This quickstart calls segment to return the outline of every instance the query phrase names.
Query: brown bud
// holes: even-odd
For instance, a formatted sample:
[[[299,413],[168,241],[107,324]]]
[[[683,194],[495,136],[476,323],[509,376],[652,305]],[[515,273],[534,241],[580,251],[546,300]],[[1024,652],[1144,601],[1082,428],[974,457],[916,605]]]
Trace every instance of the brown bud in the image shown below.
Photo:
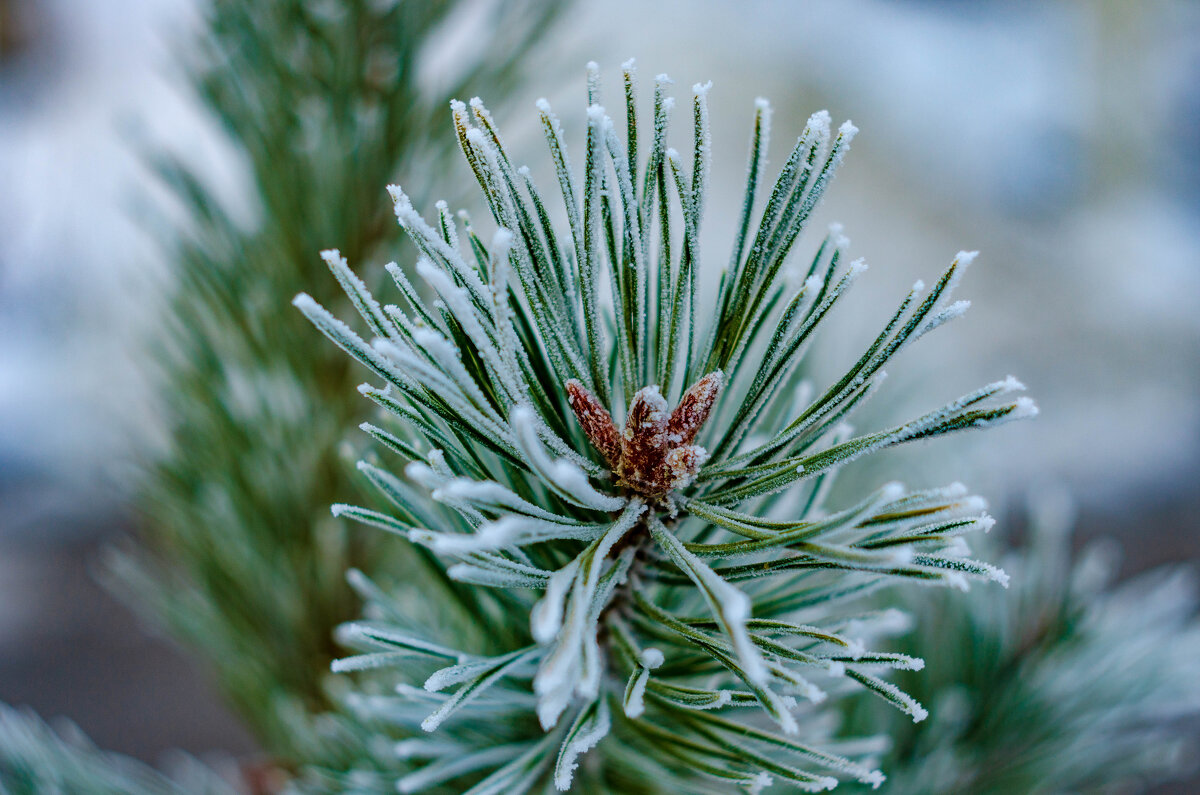
[[[702,377],[685,392],[679,404],[671,414],[667,427],[668,440],[671,445],[690,445],[707,419],[723,386],[724,378],[723,372],[718,370]]]
[[[647,493],[657,493],[665,491],[666,485],[662,478],[663,472],[663,461],[667,447],[666,431],[668,419],[667,404],[656,385],[640,389],[635,395],[630,405],[623,437],[623,448],[621,477],[637,490]]]
[[[578,380],[572,379],[566,382],[569,403],[587,437],[595,448],[601,453],[611,469],[617,470],[620,465],[622,445],[620,434],[609,412],[599,402]]]

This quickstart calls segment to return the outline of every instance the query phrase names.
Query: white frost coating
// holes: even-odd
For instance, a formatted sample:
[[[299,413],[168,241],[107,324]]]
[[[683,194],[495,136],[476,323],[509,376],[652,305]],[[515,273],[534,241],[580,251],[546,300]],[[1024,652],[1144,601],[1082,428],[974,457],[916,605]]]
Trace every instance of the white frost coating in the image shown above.
[[[905,492],[905,489],[902,483],[893,481],[886,484],[880,489],[879,498],[880,502],[893,502],[903,497]]]
[[[751,640],[745,624],[751,613],[751,602],[744,592],[729,583],[687,548],[666,528],[661,523],[652,522],[651,528],[655,538],[664,550],[699,586],[711,611],[719,617],[730,637],[730,641],[749,681],[757,685],[766,685],[769,677],[767,667],[757,647]]]
[[[453,365],[437,357],[446,354],[446,350],[429,349],[424,351],[426,358],[419,357],[411,351],[400,347],[390,340],[375,337],[371,343],[371,348],[380,355],[381,359],[388,362],[393,371],[406,373],[409,378],[419,378],[423,387],[432,387],[445,390],[453,394],[444,395],[451,403],[455,397],[459,405],[466,405],[460,390],[452,380],[453,376],[444,371]],[[436,364],[431,364],[429,360],[433,360]]]
[[[963,315],[971,307],[971,300],[958,300],[934,314],[926,321],[911,339],[914,340],[927,333]]]
[[[638,657],[639,668],[625,698],[624,709],[625,714],[631,718],[640,717],[644,712],[644,694],[648,682],[650,670],[654,669],[662,665],[665,659],[662,651],[654,647],[649,647],[641,651]],[[721,691],[727,696],[726,701],[728,701],[728,691]]]
[[[869,268],[864,258],[858,258],[850,263],[849,270],[849,275],[855,277],[868,270]]]
[[[495,663],[494,659],[485,659],[462,664],[449,666],[436,671],[427,678],[423,685],[424,689],[428,692],[438,692],[452,685],[466,681],[476,676],[489,666]]]
[[[467,284],[468,288],[482,301],[486,300],[487,291],[475,268],[467,265],[460,253],[442,239],[440,235],[427,224],[413,206],[411,200],[398,185],[393,184],[386,187],[393,201],[395,214],[399,223],[409,234],[422,252],[428,256],[435,254]]]
[[[514,752],[511,747],[497,746],[477,751],[470,752],[460,746],[449,748],[437,756],[443,757],[435,764],[426,765],[400,778],[395,786],[400,793],[414,793],[423,791],[463,774],[501,764],[510,760]]]
[[[890,682],[875,678],[875,685],[894,698],[904,711],[912,717],[914,723],[918,723],[928,718],[928,711],[917,701]]]
[[[536,100],[535,105],[539,111],[545,114],[550,115],[552,111],[550,104],[545,97],[541,97]]]
[[[858,660],[865,652],[865,644],[860,638],[847,638],[847,647],[846,645],[847,654],[854,660]]]
[[[479,127],[471,127],[466,133],[466,137],[470,143],[481,150],[486,149],[489,145],[488,139],[484,132]]]
[[[631,57],[620,65],[623,71],[629,71],[631,72],[636,70],[636,58]]]
[[[588,61],[585,66],[586,70],[590,72],[598,72],[599,66],[596,61]]]
[[[329,666],[332,673],[344,673],[369,670],[381,667],[394,665],[397,659],[406,655],[402,652],[378,652],[361,654],[333,660]]]
[[[754,777],[752,781],[748,783],[747,788],[748,795],[760,795],[763,789],[771,786],[774,782],[773,778],[764,771],[759,771]]]
[[[399,759],[432,758],[461,751],[462,747],[460,744],[443,740],[416,738],[410,738],[396,742],[393,747],[393,752]]]
[[[836,222],[829,225],[829,235],[833,240],[835,248],[842,252],[848,251],[851,241],[843,232],[844,228],[842,224]]]
[[[488,569],[469,564],[460,563],[450,566],[447,570],[447,575],[455,581],[486,586],[507,588],[516,587],[527,587],[536,588],[545,586],[546,580],[515,572],[510,573]]]
[[[413,341],[426,352],[438,367],[448,374],[453,381],[474,404],[481,414],[498,424],[499,418],[495,416],[494,410],[474,379],[467,371],[461,360],[460,353],[457,347],[438,332],[430,328],[419,327],[413,331]],[[459,296],[465,303],[466,299],[465,291],[461,291]],[[470,325],[464,322],[464,327]]]
[[[579,560],[575,559],[571,563],[555,572],[549,579],[546,594],[534,606],[531,611],[531,633],[537,642],[544,645],[551,643],[561,628],[566,595],[580,566]]]
[[[457,319],[488,365],[490,370],[498,376],[511,400],[516,400],[523,392],[518,366],[511,355],[502,355],[492,343],[492,336],[484,328],[466,290],[456,285],[445,270],[436,267],[426,257],[417,262],[417,272],[443,299],[452,315]],[[467,377],[467,387],[471,390],[473,398],[482,399],[482,394],[472,378]],[[424,348],[428,332],[413,331],[414,340]],[[457,375],[457,370],[461,368],[461,362],[455,350],[453,367],[456,363],[456,380],[466,375],[463,368],[461,375]],[[511,243],[511,233],[499,228],[493,241],[502,240],[501,232],[506,233]],[[443,347],[435,342],[435,347]],[[490,405],[485,401],[482,406]],[[431,353],[437,348],[430,348]]]
[[[981,516],[977,521],[977,524],[984,533],[989,533],[996,523],[995,519],[989,515]]]
[[[640,665],[624,699],[623,709],[626,716],[635,719],[644,714],[645,707],[644,702],[644,695],[650,673],[649,669]]]
[[[694,96],[699,97],[705,96],[711,89],[713,85],[711,80],[701,84],[702,83],[697,83],[692,86],[692,91]]]
[[[650,423],[655,423],[665,418],[669,410],[669,405],[663,396],[658,385],[650,385],[642,388],[635,393],[633,401],[645,403],[649,409],[647,419]],[[630,438],[631,430],[626,428],[625,434],[626,438]]]
[[[1025,397],[1017,398],[1016,407],[1010,415],[1013,420],[1036,417],[1040,411],[1035,403],[1031,398]]]
[[[545,451],[537,434],[533,409],[527,406],[517,406],[510,415],[510,424],[515,434],[517,445],[532,468],[565,499],[579,506],[607,512],[619,510],[626,505],[626,500],[599,492],[589,483],[586,473],[575,464],[565,459],[551,460]]]
[[[594,124],[598,126],[602,126],[607,118],[605,109],[602,105],[589,105],[586,111],[589,123]]]
[[[438,475],[433,469],[423,462],[413,461],[406,466],[404,471],[407,478],[417,484],[431,491],[438,489],[447,480],[442,476]],[[359,462],[358,467],[360,471],[367,466],[366,462]]]
[[[1003,392],[1022,391],[1026,389],[1025,385],[1013,376],[1009,374],[1002,383]]]
[[[827,664],[826,670],[829,675],[833,677],[845,677],[845,664],[839,661],[829,661]]]
[[[553,539],[592,540],[600,536],[605,528],[593,525],[566,525],[554,522],[526,517],[509,515],[483,524],[472,534],[434,532],[420,529],[408,532],[410,540],[426,545],[439,554],[463,554],[480,551],[491,551]]]
[[[980,513],[984,511],[988,508],[987,500],[981,496],[976,495],[972,495],[961,500],[958,504],[958,510],[968,513]]]
[[[417,385],[410,376],[394,367],[391,362],[377,352],[343,322],[335,317],[306,293],[300,292],[291,303],[298,309],[320,330],[338,346],[373,369],[383,373],[405,388],[413,388]]]
[[[805,130],[802,135],[815,135],[819,138],[827,138],[829,134],[831,126],[831,116],[827,110],[820,110],[810,116],[806,124]]]
[[[564,622],[552,649],[542,662],[533,680],[533,689],[538,698],[537,714],[542,727],[547,730],[555,725],[575,693],[594,698],[593,688],[598,689],[599,656],[595,638],[598,628],[597,619],[600,609],[594,609],[593,602],[603,567],[611,549],[633,527],[647,507],[642,501],[635,499],[630,502],[621,515],[602,538],[586,549],[575,559],[579,569],[571,579],[570,613]],[[589,655],[597,658],[589,661]]]
[[[600,700],[594,718],[580,727],[576,734],[570,738],[560,753],[556,766],[554,777],[555,786],[560,791],[567,791],[570,787],[574,771],[578,766],[576,760],[579,756],[597,745],[608,733],[611,727],[611,720],[606,700]]]
[[[463,500],[482,505],[501,507],[553,522],[575,525],[575,521],[551,512],[523,499],[506,487],[493,481],[477,481],[463,477],[459,477],[442,483],[434,499],[448,499]]]

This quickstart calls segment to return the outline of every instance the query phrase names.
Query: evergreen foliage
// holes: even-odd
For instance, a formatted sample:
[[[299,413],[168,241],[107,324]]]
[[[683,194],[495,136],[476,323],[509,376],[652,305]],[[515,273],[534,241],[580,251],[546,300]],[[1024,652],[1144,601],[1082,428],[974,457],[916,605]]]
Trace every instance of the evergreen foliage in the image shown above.
[[[886,678],[889,670],[920,670],[923,660],[866,645],[894,614],[864,611],[862,597],[895,582],[966,587],[969,580],[1008,582],[1002,570],[968,557],[964,536],[992,525],[981,501],[960,486],[912,491],[890,482],[845,507],[824,504],[834,474],[854,459],[891,446],[1036,414],[1011,376],[894,428],[856,434],[845,421],[882,381],[886,363],[907,344],[964,312],[950,294],[973,254],[960,253],[928,292],[918,281],[859,359],[836,382],[814,391],[803,382],[802,358],[817,329],[866,266],[844,261],[847,242],[833,229],[793,280],[785,263],[857,131],[849,122],[833,133],[827,113],[813,114],[769,190],[764,180],[771,108],[756,102],[745,197],[731,256],[711,304],[700,294],[700,239],[711,155],[706,84],[692,87],[690,158],[666,143],[673,103],[665,75],[655,80],[651,133],[639,140],[635,69],[631,61],[623,67],[624,140],[601,104],[598,68],[589,64],[587,130],[582,178],[572,169],[560,123],[544,100],[538,103],[567,225],[557,228],[527,169],[514,166],[491,114],[479,100],[451,103],[454,128],[496,228],[488,235],[440,202],[432,223],[421,217],[401,187],[389,187],[399,222],[415,245],[424,296],[394,263],[387,268],[406,307],[380,304],[337,250],[322,255],[363,320],[361,335],[303,293],[294,301],[315,325],[378,380],[358,390],[383,410],[362,428],[396,458],[360,461],[359,469],[389,503],[387,511],[338,503],[332,512],[396,533],[427,550],[425,562],[442,577],[438,588],[388,597],[358,572],[351,578],[369,602],[368,619],[342,626],[341,639],[361,653],[335,662],[335,671],[374,670],[350,705],[362,716],[394,726],[400,756],[415,761],[399,789],[513,793],[553,785],[560,790],[646,792],[760,789],[775,779],[807,792],[828,789],[844,778],[879,786],[884,776],[855,752],[843,753],[823,735],[825,697],[865,688],[917,722],[927,710]]]
[[[440,107],[460,86],[484,84],[503,94],[512,89],[530,50],[558,9],[540,0],[316,3],[305,0],[215,0],[208,5],[204,37],[189,59],[196,93],[244,155],[258,208],[255,224],[225,214],[200,164],[169,153],[156,158],[157,169],[184,207],[187,223],[170,246],[173,266],[155,356],[170,445],[150,465],[146,480],[144,548],[113,562],[115,578],[128,600],[206,667],[266,748],[290,766],[311,761],[301,728],[330,706],[320,680],[333,653],[332,628],[360,609],[343,578],[346,568],[395,561],[396,555],[329,518],[325,506],[356,492],[336,449],[362,409],[345,395],[354,382],[343,357],[313,346],[303,321],[280,299],[308,286],[335,303],[334,291],[321,288],[310,252],[336,242],[358,257],[374,256],[388,245],[388,219],[377,199],[383,174],[432,172],[453,153],[440,134]],[[493,33],[449,67],[430,65],[433,43],[461,25],[463,13],[478,13]]]
[[[73,724],[63,723],[56,732],[31,713],[0,705],[0,792],[4,795],[70,795],[82,793],[89,795],[234,795],[236,791],[221,778],[192,758],[177,753],[172,760],[172,776],[168,777],[126,757],[101,751],[95,748]]]
[[[928,660],[925,676],[901,675],[903,687],[930,704],[931,719],[918,728],[892,718],[864,701],[851,705],[849,726],[885,731],[895,742],[888,759],[890,793],[1081,793],[1140,791],[1150,784],[1179,777],[1195,770],[1195,720],[1200,711],[1200,627],[1194,571],[1166,565],[1114,586],[1110,582],[1118,558],[1109,543],[1095,543],[1072,561],[1069,507],[1062,498],[1048,496],[1036,503],[1030,541],[1006,555],[1005,568],[1013,574],[1014,587],[1001,601],[977,589],[959,599],[905,598],[903,606],[914,619],[913,631],[900,638],[898,651]]]
[[[557,791],[643,793],[883,787],[893,793],[1098,792],[1178,774],[1185,767],[1180,718],[1200,711],[1200,632],[1190,578],[1163,570],[1108,588],[1098,554],[1069,566],[1064,522],[1041,522],[1033,543],[1004,560],[1017,585],[1002,597],[986,581],[1008,582],[1002,570],[968,556],[966,538],[992,525],[982,501],[959,485],[910,491],[894,483],[865,489],[856,505],[828,504],[832,479],[846,464],[884,448],[1034,414],[1014,378],[996,382],[900,426],[857,434],[846,421],[883,381],[886,362],[909,343],[966,310],[949,296],[972,255],[960,254],[927,292],[919,282],[843,376],[814,387],[803,356],[865,265],[846,262],[847,242],[835,228],[809,251],[796,244],[855,134],[814,114],[772,183],[766,171],[771,107],[759,99],[753,119],[746,190],[727,265],[708,291],[712,255],[699,249],[709,181],[708,86],[692,87],[687,155],[669,146],[670,80],[655,80],[649,126],[639,125],[636,69],[624,66],[618,124],[601,107],[599,71],[590,67],[582,174],[572,167],[563,130],[547,103],[538,106],[558,185],[551,200],[512,161],[483,103],[450,106],[456,137],[443,135],[445,98],[470,88],[504,95],[559,4],[522,0],[423,3],[212,0],[201,55],[191,64],[200,96],[245,153],[259,207],[253,227],[224,214],[200,167],[166,156],[157,163],[187,214],[158,357],[172,444],[149,471],[147,550],[114,561],[114,574],[133,602],[208,667],[268,751],[269,786],[177,756],[163,773],[91,746],[72,725],[52,729],[30,714],[0,706],[0,793],[324,793]],[[483,190],[489,232],[440,203],[430,221],[417,214],[458,146]],[[347,264],[402,257],[376,193],[386,175],[403,175],[392,206],[418,251],[416,270],[366,268],[360,279]],[[433,43],[480,7],[491,32],[450,63],[453,80],[430,80]],[[375,449],[344,437],[370,406],[352,391],[362,372],[331,346],[321,346],[285,299],[301,288],[300,309],[374,375],[359,391],[379,408],[362,427]],[[407,541],[348,530],[336,514],[385,529]],[[355,332],[323,308],[362,314]],[[967,594],[887,585],[966,585]]]

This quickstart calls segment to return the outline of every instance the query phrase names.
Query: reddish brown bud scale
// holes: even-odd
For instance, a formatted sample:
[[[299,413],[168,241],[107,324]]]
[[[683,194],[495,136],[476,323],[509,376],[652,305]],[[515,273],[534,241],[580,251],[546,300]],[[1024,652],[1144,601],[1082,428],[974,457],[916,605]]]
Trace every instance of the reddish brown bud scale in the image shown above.
[[[596,449],[601,453],[612,470],[616,471],[620,467],[622,445],[620,434],[609,412],[599,402],[578,380],[572,379],[566,382],[569,403],[587,437]]]
[[[699,430],[707,420],[723,386],[724,378],[723,372],[718,370],[704,376],[688,389],[671,415],[668,423],[667,432],[671,443],[675,445],[690,445],[695,438]]]
[[[659,493],[665,491],[665,484],[662,477],[667,446],[666,430],[668,421],[667,403],[656,386],[642,388],[636,393],[631,403],[623,436],[623,449],[621,475],[633,488],[644,493]]]
[[[724,374],[717,370],[703,377],[688,389],[676,409],[668,414],[667,403],[656,386],[645,387],[635,394],[630,405],[624,431],[619,433],[609,411],[575,379],[566,382],[569,403],[590,441],[601,453],[623,485],[643,495],[656,496],[691,483],[708,457],[706,449],[691,443],[709,417],[723,386]]]

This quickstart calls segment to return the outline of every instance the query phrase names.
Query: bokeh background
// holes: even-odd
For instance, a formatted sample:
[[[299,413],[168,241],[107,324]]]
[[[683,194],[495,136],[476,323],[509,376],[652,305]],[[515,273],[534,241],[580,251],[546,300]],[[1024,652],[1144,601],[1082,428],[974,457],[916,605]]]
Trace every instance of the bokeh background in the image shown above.
[[[683,96],[692,82],[713,79],[714,195],[707,234],[722,251],[732,229],[720,210],[738,203],[753,98],[767,95],[775,106],[774,162],[811,112],[822,107],[863,130],[820,215],[844,223],[854,253],[872,264],[853,304],[872,319],[917,277],[930,279],[962,248],[984,252],[959,290],[975,304],[966,318],[908,352],[873,407],[878,416],[906,414],[1011,372],[1027,383],[1043,410],[1036,422],[939,445],[939,456],[889,453],[885,465],[924,468],[905,477],[966,479],[1007,518],[998,532],[1018,532],[1029,492],[1066,488],[1079,506],[1079,540],[1113,537],[1124,549],[1123,577],[1167,561],[1200,561],[1200,108],[1200,4],[1186,0],[1057,0],[1038,3],[908,0],[640,2],[578,3],[561,21],[528,91],[502,109],[518,158],[541,163],[541,147],[531,136],[534,97],[547,95],[578,134],[585,60],[597,59],[614,85],[621,61],[637,55],[644,80],[667,71]],[[145,221],[163,195],[137,153],[148,143],[168,145],[204,167],[232,208],[247,207],[238,156],[183,87],[179,59],[201,20],[198,0],[0,0],[0,700],[71,717],[102,746],[154,761],[168,748],[245,753],[252,743],[181,653],[148,633],[93,580],[98,550],[130,531],[134,452],[156,440],[145,350],[154,337],[153,292],[169,272]],[[845,311],[823,354],[836,364],[870,334]]]

